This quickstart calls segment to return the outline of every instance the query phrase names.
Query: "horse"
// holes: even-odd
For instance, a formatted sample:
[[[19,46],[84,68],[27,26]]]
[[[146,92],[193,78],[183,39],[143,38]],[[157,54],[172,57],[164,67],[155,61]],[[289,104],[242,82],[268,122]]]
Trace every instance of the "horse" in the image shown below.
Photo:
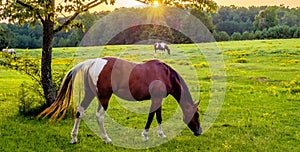
[[[2,53],[2,57],[5,57],[5,53],[10,53],[8,54],[12,55],[16,56],[16,51],[13,49],[3,49],[1,51]]]
[[[2,49],[2,52],[6,52],[11,54],[11,55],[15,54],[16,56],[16,51],[13,49]]]
[[[155,54],[157,50],[162,50],[163,51],[167,50],[167,52],[170,56],[170,50],[166,43],[162,42],[160,43],[155,43],[154,46],[154,52]]]
[[[147,122],[142,133],[143,139],[145,142],[149,139],[148,135],[149,129],[155,114],[158,125],[158,133],[161,138],[166,138],[166,137],[162,129],[162,118],[161,114],[162,110],[162,100],[170,94],[176,99],[182,110],[183,114],[183,120],[196,137],[202,133],[202,131],[199,120],[199,116],[198,103],[194,103],[188,88],[184,80],[176,71],[166,64],[158,60],[152,60],[142,63],[136,63],[127,61],[119,58],[109,57],[102,58],[92,59],[80,63],[73,67],[66,75],[63,80],[55,102],[38,115],[38,117],[52,115],[50,120],[55,119],[60,115],[60,120],[64,117],[70,105],[70,101],[73,94],[74,83],[73,85],[76,74],[82,72],[83,76],[84,88],[85,93],[82,102],[77,106],[75,122],[71,134],[72,139],[70,143],[76,143],[80,119],[95,96],[98,100],[97,122],[100,128],[101,138],[107,143],[111,143],[112,141],[107,134],[104,127],[104,116],[109,104],[110,97],[114,94],[123,99],[130,101],[134,101],[151,100],[151,104]]]

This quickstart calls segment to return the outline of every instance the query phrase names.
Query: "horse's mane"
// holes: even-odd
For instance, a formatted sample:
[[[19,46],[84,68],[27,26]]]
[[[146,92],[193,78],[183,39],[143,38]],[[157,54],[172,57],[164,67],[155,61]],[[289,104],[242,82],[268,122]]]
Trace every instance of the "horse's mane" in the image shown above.
[[[168,69],[170,71],[171,75],[170,78],[171,76],[171,80],[173,84],[177,81],[179,81],[179,83],[183,89],[184,93],[183,95],[181,91],[180,92],[180,96],[179,96],[180,98],[176,100],[178,100],[179,103],[181,96],[181,94],[189,101],[187,102],[191,102],[193,105],[193,100],[189,90],[184,80],[173,68],[168,65],[164,63],[163,63]],[[179,86],[172,86],[175,87],[175,88],[177,87],[181,87]],[[176,88],[180,90],[181,90],[180,88]]]

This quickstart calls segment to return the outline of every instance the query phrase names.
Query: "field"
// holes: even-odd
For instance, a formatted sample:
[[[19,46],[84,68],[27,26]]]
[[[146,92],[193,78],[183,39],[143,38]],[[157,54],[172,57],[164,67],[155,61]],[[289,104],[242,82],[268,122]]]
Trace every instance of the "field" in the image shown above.
[[[0,151],[146,151],[184,151],[300,151],[300,39],[282,39],[278,40],[265,40],[220,42],[215,45],[209,44],[201,44],[197,45],[191,44],[171,45],[171,56],[161,53],[153,55],[152,45],[126,45],[80,48],[53,48],[53,69],[58,71],[75,58],[75,62],[101,56],[115,56],[132,61],[141,62],[155,57],[174,67],[183,77],[186,81],[194,98],[201,101],[199,108],[203,125],[207,128],[201,136],[195,137],[187,127],[173,137],[163,142],[157,137],[156,132],[157,124],[154,120],[150,130],[151,134],[149,143],[143,143],[140,133],[136,134],[121,132],[112,123],[108,118],[105,123],[108,133],[120,145],[105,144],[91,128],[90,120],[96,121],[96,119],[91,119],[89,113],[95,114],[94,107],[86,113],[88,118],[80,123],[79,136],[79,143],[73,145],[69,143],[74,120],[69,118],[59,122],[49,122],[45,119],[40,120],[33,116],[29,117],[23,117],[18,112],[18,90],[22,81],[30,81],[28,77],[17,72],[0,66]],[[128,107],[140,108],[144,109],[149,107],[149,102],[145,101],[140,103],[129,103],[113,97],[107,112],[110,118],[123,126],[141,131],[146,123],[147,113],[140,114],[135,111],[129,111]],[[172,118],[173,114],[178,106],[173,97],[168,96],[163,102],[163,121]],[[215,110],[216,119],[209,128],[203,119],[210,117],[209,110]],[[172,132],[172,124],[164,123],[166,136]],[[41,49],[29,50],[31,56],[40,56]],[[218,104],[210,109],[209,105],[214,102]],[[210,100],[212,94],[217,96],[215,100]],[[17,50],[19,54],[23,54],[24,50]],[[153,146],[157,142],[161,142],[158,146]],[[136,136],[133,141],[130,136]],[[220,50],[215,50],[217,46]],[[126,147],[136,148],[131,149]]]

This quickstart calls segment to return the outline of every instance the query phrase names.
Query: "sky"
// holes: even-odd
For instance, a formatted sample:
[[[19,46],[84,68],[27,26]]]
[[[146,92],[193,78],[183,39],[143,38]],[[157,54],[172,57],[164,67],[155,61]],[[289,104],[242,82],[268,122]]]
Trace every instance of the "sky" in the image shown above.
[[[285,6],[289,6],[290,8],[299,7],[300,7],[300,0],[213,0],[220,6],[229,6],[231,5],[248,7],[249,6],[264,6],[266,5],[271,6],[275,5],[279,6],[280,4],[284,4]],[[114,6],[110,5],[100,4],[102,5],[98,6],[90,11],[90,12],[106,10],[114,10],[115,8],[122,7],[135,7],[142,6],[143,4],[134,0],[116,0],[116,2]],[[56,3],[58,3],[63,1],[65,0],[57,0]]]
[[[265,5],[272,6],[276,5],[279,6],[280,4],[284,4],[284,6],[288,6],[291,8],[296,7],[300,7],[300,0],[213,0],[220,6],[229,6],[231,5],[248,7],[251,6],[267,6]],[[114,6],[108,5],[109,6],[102,4],[102,5],[95,8],[94,10],[113,10],[114,8],[121,7],[136,7],[142,5],[144,5],[143,4],[134,0],[116,0],[116,2]]]

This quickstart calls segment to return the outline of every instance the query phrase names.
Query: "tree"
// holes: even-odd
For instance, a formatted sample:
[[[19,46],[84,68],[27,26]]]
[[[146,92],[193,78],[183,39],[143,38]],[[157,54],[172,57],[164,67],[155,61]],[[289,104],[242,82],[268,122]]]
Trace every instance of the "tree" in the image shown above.
[[[212,18],[210,15],[200,10],[196,9],[191,9],[190,12],[191,14],[200,20],[201,20],[202,23],[207,27],[209,31],[213,32],[215,30],[215,26],[213,25]]]
[[[275,7],[268,7],[264,10],[260,11],[258,15],[256,17],[255,15],[254,27],[259,30],[262,30],[266,28],[269,29],[267,28],[273,27],[277,25],[278,25],[277,10],[277,8]]]
[[[214,36],[217,41],[226,41],[230,40],[230,37],[227,32],[223,31],[216,33],[215,31],[213,34]]]
[[[230,6],[222,6],[219,8],[217,13],[212,14],[213,20],[213,22],[216,27],[216,32],[224,31],[231,35],[235,32],[243,33],[245,31],[254,31],[253,22],[255,17],[259,12],[261,10],[266,9],[263,7],[254,7],[254,6],[247,8],[243,7],[239,7],[232,5]]]
[[[33,1],[27,0],[8,0],[0,2],[0,19],[8,19],[9,22],[20,24],[29,23],[29,25],[34,26],[38,23],[42,24],[43,30],[42,50],[41,73],[41,81],[43,88],[45,100],[48,105],[52,104],[55,100],[56,92],[53,85],[52,74],[52,69],[51,65],[52,59],[52,44],[54,37],[54,35],[63,30],[67,31],[72,28],[78,27],[83,29],[82,23],[75,19],[78,15],[89,10],[90,9],[103,3],[108,4],[114,4],[116,0],[65,0],[57,4],[55,0],[37,0]],[[173,6],[184,7],[196,7],[200,9],[205,10],[209,12],[215,10],[217,5],[212,0],[200,1],[188,0],[183,3],[182,1],[178,0],[159,0],[159,3]],[[136,0],[150,5],[154,0]],[[59,22],[58,20],[60,16],[65,16],[65,20]],[[64,14],[70,14],[69,18]]]
[[[38,21],[43,27],[42,53],[41,70],[42,75],[41,77],[41,81],[43,88],[45,98],[48,105],[52,104],[54,102],[56,94],[56,90],[54,88],[52,78],[52,70],[51,66],[52,58],[52,44],[55,33],[56,35],[59,31],[66,30],[76,27],[82,27],[81,23],[75,20],[75,19],[80,13],[85,12],[92,8],[105,2],[108,5],[108,0],[99,0],[101,1],[93,0],[71,0],[62,2],[57,5],[55,4],[55,0],[36,1],[8,0],[6,1],[1,1],[0,9],[1,15],[0,14],[1,19],[8,19],[8,21],[14,23],[23,24],[27,22],[34,27]],[[58,17],[66,13],[73,14],[61,23],[57,21]],[[115,0],[109,0],[110,4],[114,4]]]
[[[0,49],[2,50],[4,48],[10,47],[8,48],[14,47],[15,43],[13,37],[14,39],[14,35],[9,28],[6,28],[8,27],[4,24],[1,24],[0,27]]]
[[[253,33],[251,33],[247,31],[246,31],[242,33],[242,39],[245,40],[250,40],[255,38]]]
[[[231,40],[241,40],[242,39],[242,35],[238,32],[234,32],[231,36]]]

